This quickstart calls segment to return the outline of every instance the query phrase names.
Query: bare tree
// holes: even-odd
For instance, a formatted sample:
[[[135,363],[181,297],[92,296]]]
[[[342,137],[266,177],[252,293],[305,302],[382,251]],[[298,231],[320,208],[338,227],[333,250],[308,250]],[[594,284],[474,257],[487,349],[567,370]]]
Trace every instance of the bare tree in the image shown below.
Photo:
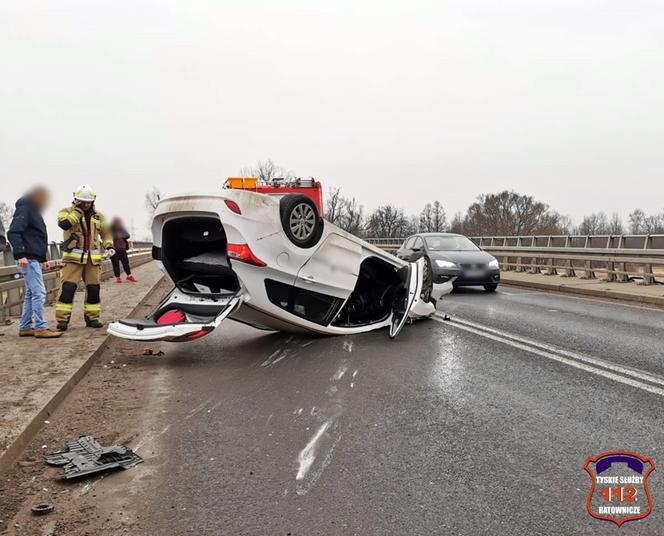
[[[149,212],[153,214],[159,202],[162,197],[162,193],[157,187],[153,186],[152,189],[145,194],[145,205]]]
[[[664,233],[664,211],[659,214],[651,215],[646,215],[644,211],[640,209],[635,209],[629,216],[629,228],[631,233],[636,234],[651,234]]]
[[[613,213],[609,220],[607,229],[609,234],[616,235],[621,235],[625,233],[625,227],[621,216],[617,213]]]
[[[13,215],[14,211],[13,207],[4,202],[0,201],[0,220],[5,228],[9,228]]]
[[[384,205],[379,207],[370,214],[367,220],[366,227],[366,231],[367,235],[372,237],[399,238],[404,237],[410,230],[409,222],[402,209],[392,205]]]
[[[460,234],[464,234],[464,217],[461,212],[457,212],[454,216],[450,224],[450,232]]]
[[[505,191],[495,194],[483,194],[478,197],[476,202],[470,206],[463,222],[464,233],[475,235],[499,235],[512,236],[536,234],[558,234],[560,230],[560,215],[550,209],[547,204],[537,201],[533,197],[519,194],[513,191]]]
[[[338,223],[338,226],[344,230],[358,236],[362,234],[364,223],[364,207],[358,203],[354,197],[351,199],[344,199],[342,213]]]
[[[364,209],[355,198],[347,198],[341,194],[341,188],[330,188],[325,201],[325,219],[346,231],[359,236],[362,232],[364,221]]]
[[[270,158],[266,160],[257,162],[256,166],[243,167],[240,171],[241,176],[246,177],[256,177],[263,181],[267,182],[274,178],[280,178],[282,177],[288,179],[293,178],[294,174],[282,167],[275,164]]]
[[[328,194],[325,201],[325,209],[324,207],[325,219],[338,226],[344,207],[345,200],[341,193],[340,187],[328,189]]]
[[[597,212],[584,217],[577,230],[578,234],[585,235],[596,235],[609,234],[609,223],[607,215],[603,212]]]
[[[440,202],[436,200],[433,204],[429,203],[426,204],[421,212],[419,217],[418,228],[419,232],[441,232],[445,230],[447,224],[446,219],[446,214]]]

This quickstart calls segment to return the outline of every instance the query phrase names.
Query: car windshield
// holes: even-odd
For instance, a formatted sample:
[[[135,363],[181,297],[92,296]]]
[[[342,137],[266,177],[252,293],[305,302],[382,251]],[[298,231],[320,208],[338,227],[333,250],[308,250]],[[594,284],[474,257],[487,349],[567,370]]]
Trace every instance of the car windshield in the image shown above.
[[[440,236],[429,236],[425,237],[426,244],[428,249],[434,251],[475,251],[479,249],[471,240],[463,236],[446,236],[442,235]]]

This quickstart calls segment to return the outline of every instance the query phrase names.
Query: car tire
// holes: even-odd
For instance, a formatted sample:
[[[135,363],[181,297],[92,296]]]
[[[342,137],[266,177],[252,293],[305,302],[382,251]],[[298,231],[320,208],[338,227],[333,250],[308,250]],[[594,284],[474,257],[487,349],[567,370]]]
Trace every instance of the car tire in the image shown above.
[[[284,232],[291,242],[295,245],[302,248],[311,248],[319,242],[323,232],[323,221],[313,200],[304,195],[298,194],[290,194],[283,196],[280,200],[280,218]]]
[[[484,287],[485,291],[490,293],[495,292],[498,286],[499,285],[495,283],[493,284],[488,284],[484,285]]]

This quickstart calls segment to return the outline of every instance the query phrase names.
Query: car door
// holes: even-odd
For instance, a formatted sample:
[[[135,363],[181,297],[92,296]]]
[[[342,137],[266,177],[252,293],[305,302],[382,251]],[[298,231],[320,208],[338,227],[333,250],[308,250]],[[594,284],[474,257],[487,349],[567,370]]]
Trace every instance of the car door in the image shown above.
[[[399,269],[398,274],[401,280],[399,287],[396,292],[393,303],[392,312],[392,316],[389,328],[389,336],[392,340],[398,335],[405,324],[411,310],[419,301],[422,289],[424,268],[424,259],[420,259]]]
[[[346,299],[355,287],[359,273],[362,256],[362,248],[361,244],[342,235],[335,233],[331,233],[314,253],[304,264],[300,269],[294,286],[338,298]]]

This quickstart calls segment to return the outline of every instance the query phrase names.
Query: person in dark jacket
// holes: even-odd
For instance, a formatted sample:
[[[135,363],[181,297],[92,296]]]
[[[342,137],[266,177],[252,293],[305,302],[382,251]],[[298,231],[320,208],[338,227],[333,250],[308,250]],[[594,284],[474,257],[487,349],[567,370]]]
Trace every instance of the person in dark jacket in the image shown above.
[[[114,274],[116,279],[116,283],[122,283],[120,265],[121,263],[126,275],[126,280],[130,282],[138,282],[131,272],[128,257],[128,252],[131,248],[130,234],[127,231],[122,221],[118,216],[112,220],[110,228],[113,239],[113,243],[116,254],[111,258]]]
[[[23,312],[19,328],[19,336],[33,336],[41,338],[58,338],[62,333],[50,330],[44,317],[44,305],[46,297],[42,268],[48,268],[47,255],[48,243],[46,226],[42,214],[50,200],[50,195],[47,189],[40,187],[36,187],[18,200],[10,227],[7,236],[12,247],[14,257],[17,261],[17,265],[24,278],[25,286]]]

